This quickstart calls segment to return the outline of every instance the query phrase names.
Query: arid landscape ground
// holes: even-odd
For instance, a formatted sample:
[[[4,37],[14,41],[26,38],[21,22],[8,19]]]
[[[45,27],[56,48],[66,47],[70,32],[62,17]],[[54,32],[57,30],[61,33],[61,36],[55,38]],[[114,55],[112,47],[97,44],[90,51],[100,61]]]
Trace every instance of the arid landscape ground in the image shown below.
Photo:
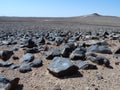
[[[25,73],[21,73],[19,67],[18,67],[14,69],[10,69],[10,66],[5,67],[1,65],[0,66],[0,74],[1,74],[9,78],[15,77],[16,78],[20,78],[18,85],[15,89],[16,90],[120,90],[120,58],[119,56],[120,52],[119,47],[120,49],[120,17],[110,16],[103,16],[96,13],[93,14],[84,16],[75,17],[57,18],[42,18],[27,17],[29,18],[23,17],[0,17],[0,50],[13,50],[13,54],[7,61],[12,63],[21,65],[20,61],[19,61],[23,56],[24,55],[26,50],[32,48],[20,43],[25,42],[25,39],[30,38],[34,41],[37,45],[38,52],[32,53],[34,56],[34,58],[40,58],[42,61],[42,66],[36,68],[32,67],[30,71]],[[86,50],[85,55],[85,61],[97,67],[97,69],[80,69],[79,68],[78,73],[74,73],[71,75],[67,75],[67,74],[61,78],[55,76],[50,73],[49,72],[48,67],[52,61],[52,60],[47,59],[46,57],[50,51],[51,48],[56,48],[61,51],[61,47],[67,45],[69,45],[69,43],[72,43],[73,47],[77,47],[72,50],[72,51],[76,49],[77,48],[82,48],[82,44]],[[93,45],[98,45],[96,44],[100,43],[100,45],[104,44],[110,49],[112,53],[111,54],[105,53],[105,51],[98,53],[100,52],[90,50],[90,53],[95,53],[96,54],[106,58],[110,62],[109,67],[104,65],[100,65],[97,63],[91,62],[87,57],[87,53],[89,53],[89,52],[88,48]],[[68,55],[68,57],[73,64],[75,62],[79,60],[72,60]],[[6,63],[6,60],[2,60],[2,54],[0,54],[0,62],[5,61]],[[61,40],[61,37],[65,40],[57,41],[56,37],[60,37],[60,40]],[[58,57],[63,57],[61,54],[60,55],[56,55],[53,57],[60,56]],[[15,59],[16,56],[19,59]],[[58,33],[62,33],[61,35]],[[118,50],[117,54],[116,50]],[[100,41],[103,40],[103,42]],[[83,44],[84,42],[85,46]],[[4,89],[7,90],[9,89]]]

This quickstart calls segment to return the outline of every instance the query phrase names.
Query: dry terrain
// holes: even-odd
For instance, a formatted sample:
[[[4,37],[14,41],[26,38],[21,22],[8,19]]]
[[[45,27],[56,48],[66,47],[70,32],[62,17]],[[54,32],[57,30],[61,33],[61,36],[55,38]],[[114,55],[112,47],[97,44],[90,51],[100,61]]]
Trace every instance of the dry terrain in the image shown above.
[[[4,44],[0,45],[0,50],[11,50],[14,46],[18,46],[20,48],[16,51],[14,51],[14,54],[10,57],[9,62],[13,62],[15,64],[19,64],[19,59],[24,55],[24,50],[25,52],[26,47],[21,47],[20,44],[21,43],[20,39],[26,37],[32,37],[33,39],[38,38],[42,36],[41,32],[46,33],[50,32],[52,33],[65,32],[67,33],[66,37],[70,38],[72,36],[66,32],[70,32],[70,34],[72,34],[76,32],[79,32],[79,39],[74,42],[79,43],[85,43],[87,44],[89,40],[98,40],[102,39],[106,41],[107,42],[107,46],[111,49],[112,53],[112,54],[95,53],[98,55],[100,55],[106,58],[110,61],[110,67],[106,67],[103,65],[99,65],[88,60],[85,60],[88,62],[92,64],[97,66],[98,69],[93,70],[91,69],[87,70],[81,69],[77,70],[80,72],[78,74],[74,74],[70,76],[65,76],[61,78],[56,77],[50,73],[47,69],[47,68],[50,64],[52,60],[48,60],[46,59],[46,55],[50,50],[52,47],[56,48],[60,50],[62,45],[57,45],[53,42],[55,41],[50,41],[45,38],[45,43],[38,46],[38,48],[40,52],[33,54],[36,58],[41,58],[43,64],[42,66],[37,68],[32,68],[31,72],[23,73],[19,72],[19,68],[14,69],[10,70],[9,67],[0,67],[0,74],[4,75],[11,78],[12,77],[16,77],[20,78],[19,84],[15,90],[119,90],[120,88],[120,56],[116,57],[115,58],[114,53],[120,46],[120,17],[110,16],[103,16],[95,13],[90,15],[85,16],[61,18],[42,18],[36,17],[38,18],[31,17],[25,18],[27,17],[0,17],[0,43],[2,43],[2,41],[7,41],[8,39],[12,39],[11,43],[12,41],[17,42],[17,44],[8,45]],[[46,45],[49,49],[48,50],[44,51],[43,49],[41,52],[41,47],[45,47]],[[105,34],[104,34],[105,36],[100,36],[95,33],[100,33],[101,35],[106,32],[105,31],[109,33],[109,35]],[[16,56],[19,58],[18,60],[14,60],[12,56]],[[87,35],[90,37],[88,38],[84,40],[83,37],[85,38],[85,35]],[[114,35],[115,35],[117,39],[113,39]],[[97,77],[97,75],[101,76],[102,78]],[[89,36],[89,32],[93,33]],[[91,35],[94,38],[90,38]],[[1,58],[0,61],[4,61]],[[73,62],[75,61],[70,60]],[[88,46],[85,47],[88,48]]]

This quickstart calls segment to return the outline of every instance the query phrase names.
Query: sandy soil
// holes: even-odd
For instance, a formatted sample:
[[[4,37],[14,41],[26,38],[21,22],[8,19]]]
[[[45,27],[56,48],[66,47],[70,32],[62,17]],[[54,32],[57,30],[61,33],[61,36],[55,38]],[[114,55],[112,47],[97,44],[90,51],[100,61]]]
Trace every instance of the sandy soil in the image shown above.
[[[19,85],[17,89],[15,90],[57,90],[56,87],[59,88],[61,88],[61,90],[120,90],[120,58],[117,58],[113,57],[113,53],[112,55],[106,54],[99,54],[101,55],[108,58],[110,60],[110,64],[113,69],[111,68],[107,68],[103,66],[97,65],[98,69],[96,70],[79,70],[79,72],[83,75],[81,76],[78,72],[77,76],[76,74],[70,77],[65,77],[62,79],[55,77],[48,72],[47,68],[49,65],[51,61],[50,60],[46,60],[44,55],[42,55],[39,53],[38,53],[34,55],[36,58],[39,57],[41,58],[43,62],[43,66],[38,68],[32,68],[32,71],[27,73],[20,73],[18,69],[12,70],[7,69],[9,68],[4,68],[0,67],[0,73],[7,76],[8,77],[19,77],[20,79]],[[89,30],[101,30],[101,28],[104,32],[106,30],[110,31],[109,30],[115,31],[113,30],[120,30],[119,24],[120,20],[114,18],[119,21],[117,24],[113,23],[112,25],[114,26],[109,26],[110,24],[105,26],[99,25],[95,25],[94,26],[95,22],[91,23],[94,25],[83,24],[76,22],[75,24],[75,21],[71,23],[67,21],[63,23],[59,22],[45,22],[47,21],[41,22],[22,22],[16,21],[12,22],[8,21],[4,22],[0,22],[0,30],[4,30],[8,32],[10,31],[8,30],[35,30],[35,32],[37,32],[36,30],[65,30],[71,30],[75,31],[76,30],[80,31]],[[107,40],[107,41],[109,44],[109,46],[113,52],[119,47],[120,47],[120,43],[118,41],[114,40]],[[22,48],[18,49],[20,50],[14,52],[14,55],[19,57],[20,58],[22,57],[24,53]],[[1,45],[0,50],[9,49],[11,48],[6,46],[2,46]],[[16,63],[20,62],[18,60],[14,60],[13,61],[12,56],[9,61]],[[97,79],[96,75],[100,75],[103,76],[103,79],[99,80]],[[86,18],[86,21],[90,21],[92,19],[88,20]],[[51,47],[55,47],[53,46],[48,46]],[[114,64],[117,63],[118,63],[118,65]],[[109,23],[108,21],[107,25]]]
[[[120,86],[120,64],[118,65],[114,64],[117,62],[120,62],[119,59],[118,57],[118,59],[114,57],[112,56],[114,55],[102,54],[101,54],[109,59],[111,64],[110,64],[113,68],[114,69],[107,68],[103,66],[97,65],[98,69],[99,70],[79,70],[80,72],[83,76],[79,75],[74,75],[70,77],[65,77],[62,79],[57,78],[50,74],[49,73],[47,69],[48,66],[51,61],[50,60],[46,60],[44,56],[43,56],[39,53],[34,55],[36,56],[34,57],[40,57],[43,61],[43,66],[39,68],[32,68],[32,71],[27,73],[20,73],[18,69],[13,70],[9,70],[6,68],[1,68],[0,66],[0,72],[8,77],[19,77],[20,79],[19,85],[19,89],[15,89],[18,90],[54,90],[55,87],[59,87],[63,90],[119,90]],[[120,43],[117,41],[113,41],[107,40],[113,52],[115,50],[119,47]],[[22,57],[23,53],[23,50],[21,49],[18,50],[20,51],[16,51],[14,55],[17,56]],[[97,79],[96,75],[100,75],[103,76],[103,79],[99,80]],[[11,61],[15,63],[18,63],[18,59],[17,61],[11,59],[8,61]],[[9,47],[4,46],[0,48],[3,50]],[[23,88],[22,86],[23,84]]]

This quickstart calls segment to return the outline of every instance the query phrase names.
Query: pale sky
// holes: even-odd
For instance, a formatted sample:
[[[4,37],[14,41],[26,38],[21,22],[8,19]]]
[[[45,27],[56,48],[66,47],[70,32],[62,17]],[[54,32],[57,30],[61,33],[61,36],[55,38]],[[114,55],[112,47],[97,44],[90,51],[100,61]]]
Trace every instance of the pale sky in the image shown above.
[[[0,0],[0,16],[18,16],[35,17],[67,17],[74,16],[87,15],[93,13],[98,13],[103,15],[120,16],[120,0]]]

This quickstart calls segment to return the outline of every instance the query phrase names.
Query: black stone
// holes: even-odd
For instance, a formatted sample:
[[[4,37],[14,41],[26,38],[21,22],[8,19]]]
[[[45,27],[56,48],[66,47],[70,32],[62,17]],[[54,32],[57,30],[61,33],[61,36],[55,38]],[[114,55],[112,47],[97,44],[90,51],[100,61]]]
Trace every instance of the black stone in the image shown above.
[[[31,63],[31,66],[34,67],[38,67],[42,66],[42,60],[40,58],[36,58],[38,59],[34,59]]]
[[[112,51],[106,46],[95,45],[91,45],[93,46],[88,47],[88,51],[98,53],[108,54],[112,54]]]
[[[30,62],[34,59],[34,55],[29,53],[26,53],[21,59],[20,57],[20,62]]]
[[[40,37],[37,41],[38,45],[42,45],[45,44],[45,39],[42,37]]]
[[[71,52],[71,50],[69,46],[67,45],[63,46],[62,45],[61,51],[61,55],[64,57],[69,57],[69,56]]]
[[[26,39],[22,39],[24,40],[20,43],[24,46],[21,47],[26,47],[30,48],[37,47],[36,43],[30,38]]]
[[[26,73],[30,71],[31,71],[31,65],[29,64],[22,64],[19,69],[20,72],[22,73]]]
[[[54,75],[54,76],[59,77],[72,73],[76,72],[78,69],[79,68],[74,65],[73,64],[68,58],[56,57],[55,57],[52,61],[50,65],[48,67],[49,72]]]
[[[93,53],[86,55],[87,59],[89,59],[91,61],[100,65],[110,66],[110,62],[107,58],[100,56],[97,55]]]
[[[52,59],[57,56],[60,56],[61,55],[60,50],[59,50],[56,48],[52,48],[49,52],[47,56],[46,55],[46,59]]]
[[[15,90],[17,86],[20,79],[18,78],[12,78],[10,79],[4,76],[5,75],[0,75],[0,90]]]
[[[84,70],[93,69],[97,69],[97,66],[95,65],[93,65],[81,60],[77,60],[79,61],[75,61],[75,65],[80,69],[86,69]]]
[[[70,59],[75,60],[85,60],[85,55],[86,49],[84,48],[76,48],[70,55]]]
[[[7,60],[14,54],[13,51],[6,50],[2,50],[1,52],[0,50],[0,58],[5,61]]]
[[[20,65],[16,65],[14,64],[10,66],[9,69],[15,69],[20,67]]]
[[[58,45],[62,44],[63,41],[63,37],[58,36],[60,37],[55,37],[55,41],[56,45]]]
[[[0,61],[0,67],[8,67],[12,65],[14,63],[10,62]]]

